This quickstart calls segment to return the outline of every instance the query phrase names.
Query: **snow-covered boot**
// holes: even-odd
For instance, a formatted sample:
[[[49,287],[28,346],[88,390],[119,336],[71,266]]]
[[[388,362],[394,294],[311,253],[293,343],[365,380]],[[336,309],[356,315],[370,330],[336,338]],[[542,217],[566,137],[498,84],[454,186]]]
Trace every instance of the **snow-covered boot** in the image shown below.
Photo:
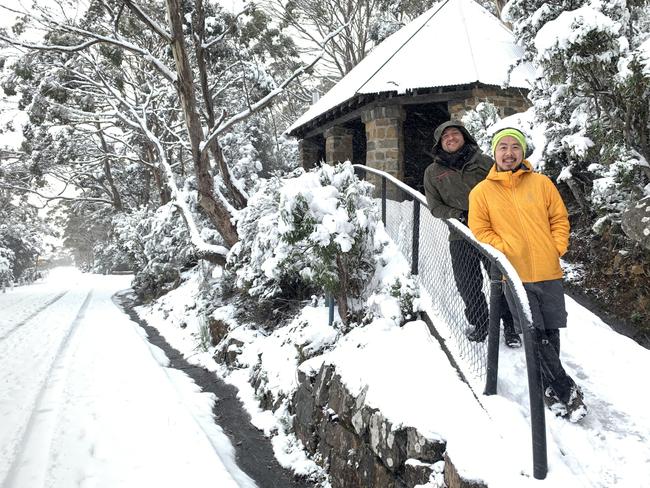
[[[465,330],[466,337],[473,342],[483,342],[488,334],[487,327],[482,327],[474,326]]]
[[[504,324],[504,340],[506,345],[511,348],[517,348],[521,347],[521,339],[519,335],[516,331],[513,324]]]
[[[566,404],[560,400],[555,392],[552,387],[547,387],[544,392],[544,401],[547,407],[552,412],[557,416],[565,417],[567,416],[568,408]]]
[[[569,400],[566,405],[567,409],[567,412],[566,416],[568,420],[574,423],[578,422],[587,415],[588,409],[583,400],[583,394],[579,387],[574,384],[571,388]]]

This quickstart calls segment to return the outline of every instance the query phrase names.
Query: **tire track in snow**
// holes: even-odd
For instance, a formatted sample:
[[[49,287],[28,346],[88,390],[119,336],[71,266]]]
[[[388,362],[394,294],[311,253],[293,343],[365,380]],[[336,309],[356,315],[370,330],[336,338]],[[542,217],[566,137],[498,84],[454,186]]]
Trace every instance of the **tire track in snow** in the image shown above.
[[[4,340],[10,336],[14,332],[19,328],[24,325],[32,319],[37,315],[63,297],[68,291],[68,289],[48,301],[24,319],[16,324],[11,328],[7,331],[0,335],[0,342]]]
[[[57,419],[57,408],[65,383],[66,376],[65,361],[65,356],[72,337],[84,317],[93,293],[91,289],[87,294],[85,299],[62,340],[47,374],[47,378],[39,392],[22,437],[17,447],[17,454],[13,461],[5,478],[0,486],[4,488],[36,488],[45,486],[45,477],[50,456],[51,443]],[[54,299],[50,304],[61,298],[66,292]]]

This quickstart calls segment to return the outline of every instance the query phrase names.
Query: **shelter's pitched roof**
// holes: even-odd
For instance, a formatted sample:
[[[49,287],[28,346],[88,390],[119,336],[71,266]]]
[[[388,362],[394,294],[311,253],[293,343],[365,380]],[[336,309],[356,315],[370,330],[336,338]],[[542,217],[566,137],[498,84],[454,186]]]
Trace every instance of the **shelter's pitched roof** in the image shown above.
[[[534,75],[532,67],[528,64],[522,63],[509,73],[510,68],[523,56],[523,49],[516,44],[512,32],[496,18],[473,0],[443,0],[378,45],[327,93],[314,104],[289,128],[291,132],[319,116],[358,95],[388,92],[404,93],[410,90],[462,85],[478,82],[488,85],[529,89]]]

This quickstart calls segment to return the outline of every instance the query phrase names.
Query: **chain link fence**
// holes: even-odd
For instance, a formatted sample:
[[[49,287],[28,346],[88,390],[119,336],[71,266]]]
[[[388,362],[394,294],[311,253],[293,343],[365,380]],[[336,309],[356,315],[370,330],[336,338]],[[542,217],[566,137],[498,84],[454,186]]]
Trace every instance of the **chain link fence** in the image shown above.
[[[386,173],[361,165],[354,165],[358,176],[374,184],[376,197],[379,202],[386,231],[410,263],[412,274],[417,276],[425,299],[429,300],[430,328],[470,386],[485,384],[485,394],[496,394],[500,324],[500,296],[502,292],[502,275],[510,289],[524,289],[513,268],[508,269],[475,240],[468,228],[456,221],[436,218],[429,212],[425,196]],[[544,408],[538,356],[527,302],[522,301],[523,293],[513,293],[520,300],[515,311],[522,319],[530,398],[534,477],[540,479],[546,478],[547,468]]]

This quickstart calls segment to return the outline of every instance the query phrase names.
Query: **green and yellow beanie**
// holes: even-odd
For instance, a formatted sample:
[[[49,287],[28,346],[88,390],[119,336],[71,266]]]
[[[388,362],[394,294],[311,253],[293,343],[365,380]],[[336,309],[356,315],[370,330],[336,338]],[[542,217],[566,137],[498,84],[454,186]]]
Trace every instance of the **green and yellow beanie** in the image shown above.
[[[492,139],[491,146],[493,156],[498,143],[501,139],[505,137],[510,136],[516,139],[521,146],[524,154],[526,154],[527,149],[527,145],[525,136],[522,132],[517,129],[513,128],[505,128],[495,133]]]

